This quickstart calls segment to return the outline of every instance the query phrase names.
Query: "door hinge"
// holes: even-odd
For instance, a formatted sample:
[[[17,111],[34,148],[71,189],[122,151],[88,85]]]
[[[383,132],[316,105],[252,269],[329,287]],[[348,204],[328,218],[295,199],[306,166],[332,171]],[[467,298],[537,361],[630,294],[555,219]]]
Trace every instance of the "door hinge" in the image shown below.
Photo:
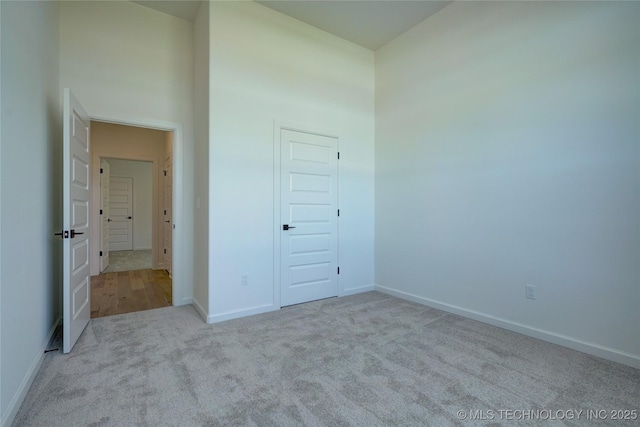
[[[100,168],[100,174],[103,174],[103,168]]]
[[[340,267],[337,267],[337,273],[339,276],[340,272]]]
[[[167,171],[165,170],[163,170],[163,173],[166,178],[167,175]]]
[[[340,215],[340,211],[338,208],[337,213],[338,218]]]
[[[100,251],[99,254],[100,257],[104,256],[103,255],[103,251]]]
[[[337,158],[339,161],[340,157],[340,152],[337,152]]]
[[[164,213],[165,217],[166,216],[167,212],[165,208]]]
[[[103,211],[101,208],[99,211],[100,216],[101,215],[103,215]]]
[[[164,254],[166,254],[166,249],[164,249]]]

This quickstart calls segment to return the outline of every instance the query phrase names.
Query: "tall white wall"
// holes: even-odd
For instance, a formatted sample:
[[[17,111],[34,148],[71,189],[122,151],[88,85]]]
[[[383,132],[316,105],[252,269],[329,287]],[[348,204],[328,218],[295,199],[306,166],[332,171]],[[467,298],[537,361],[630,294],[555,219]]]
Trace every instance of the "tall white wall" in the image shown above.
[[[253,2],[211,2],[210,69],[209,224],[210,228],[209,257],[210,278],[209,311],[211,321],[274,308],[274,219],[273,158],[274,120],[304,124],[336,131],[340,136],[340,239],[339,243],[340,285],[346,293],[373,287],[374,178],[374,85],[373,52],[333,36]],[[249,274],[249,286],[241,286],[242,272]]]
[[[209,16],[210,10],[208,1],[203,1],[194,22],[194,106],[194,176],[198,178],[194,180],[195,209],[194,214],[194,251],[197,255],[194,259],[194,272],[193,295],[194,305],[203,317],[207,317],[209,310],[209,235],[209,129],[209,64],[210,60],[209,51]]]
[[[133,250],[150,250],[152,246],[152,162],[147,162],[126,160],[108,159],[110,166],[110,176],[115,177],[133,177]]]
[[[455,2],[376,52],[376,283],[384,290],[640,367],[640,273],[640,82],[640,3],[606,2]],[[525,284],[537,286],[537,301],[525,300]]]
[[[58,73],[58,6],[52,2],[13,2],[1,1],[0,5],[1,15],[1,122],[0,177],[2,250],[0,254],[2,269],[0,273],[0,426],[10,425],[41,363],[45,347],[60,317],[61,239],[53,236],[62,226],[61,207],[61,115]]]
[[[175,269],[172,275],[184,285],[181,300],[174,300],[177,304],[190,302],[192,295],[193,269],[193,146],[193,23],[129,2],[60,2],[60,82],[62,87],[69,87],[92,117],[121,121],[131,124],[182,124],[183,154],[174,159],[175,171],[184,170],[183,188],[174,188],[174,194],[182,196],[183,204],[177,208],[182,215],[182,229],[176,229],[183,241],[174,241],[174,248],[180,244],[184,266],[178,278]]]

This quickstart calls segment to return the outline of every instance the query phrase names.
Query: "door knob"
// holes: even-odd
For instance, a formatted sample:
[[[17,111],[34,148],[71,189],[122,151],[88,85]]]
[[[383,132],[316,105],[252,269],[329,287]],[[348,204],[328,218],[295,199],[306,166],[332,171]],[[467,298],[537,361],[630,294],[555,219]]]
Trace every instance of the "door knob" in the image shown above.
[[[170,223],[170,221],[169,220],[165,220],[165,223]]]
[[[128,216],[128,219],[132,219],[132,217],[130,216]]]
[[[109,218],[107,218],[107,222],[111,222],[112,220]]]

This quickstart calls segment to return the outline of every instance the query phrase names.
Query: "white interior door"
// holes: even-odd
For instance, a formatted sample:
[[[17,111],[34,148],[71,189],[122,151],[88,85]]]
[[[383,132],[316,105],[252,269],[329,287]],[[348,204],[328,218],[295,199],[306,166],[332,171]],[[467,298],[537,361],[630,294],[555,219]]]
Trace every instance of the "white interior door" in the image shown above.
[[[69,353],[90,320],[90,283],[89,260],[89,201],[90,197],[89,174],[90,119],[68,88],[64,90],[63,134],[63,283],[63,353]]]
[[[163,230],[164,240],[164,264],[165,268],[171,277],[172,267],[172,166],[171,155],[166,157],[164,167],[165,172],[164,181],[164,205],[163,209],[164,215],[164,226]]]
[[[105,160],[101,158],[100,177],[101,199],[100,217],[101,221],[100,271],[103,272],[109,265],[109,191],[110,169],[109,163]]]
[[[133,205],[133,178],[129,177],[115,177],[111,176],[109,186],[109,217],[111,220],[109,223],[109,250],[114,251],[133,250],[133,223],[132,219]]]
[[[285,306],[334,296],[338,295],[338,143],[336,138],[282,129],[280,134],[281,154],[281,305]]]

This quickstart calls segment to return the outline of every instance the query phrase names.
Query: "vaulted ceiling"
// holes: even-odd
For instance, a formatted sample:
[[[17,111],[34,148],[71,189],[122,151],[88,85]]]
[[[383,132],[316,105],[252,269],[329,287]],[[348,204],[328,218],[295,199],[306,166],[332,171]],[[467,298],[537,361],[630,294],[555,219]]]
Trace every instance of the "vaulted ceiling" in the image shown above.
[[[369,49],[376,50],[399,35],[431,16],[450,3],[452,1],[426,0],[308,0],[287,1],[277,0],[259,0],[258,3],[304,22]],[[186,0],[162,1],[158,0],[136,0],[134,2],[183,19],[193,20],[202,1]]]

